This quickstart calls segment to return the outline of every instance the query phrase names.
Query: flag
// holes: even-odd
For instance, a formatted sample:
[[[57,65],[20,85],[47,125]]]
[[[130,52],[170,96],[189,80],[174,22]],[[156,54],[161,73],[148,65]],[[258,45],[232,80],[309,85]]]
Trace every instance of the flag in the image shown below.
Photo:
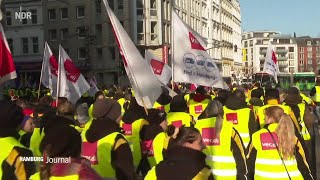
[[[51,50],[47,42],[45,42],[45,45],[43,58],[41,76],[41,83],[46,87],[50,89],[50,92],[52,97],[56,97],[57,86],[58,68],[58,63]]]
[[[129,79],[132,87],[135,94],[135,97],[139,105],[148,108],[152,108],[157,98],[161,95],[162,91],[161,87],[162,85],[153,74],[152,70],[148,64],[143,58],[125,30],[122,26],[117,18],[110,8],[106,0],[103,1],[105,5],[112,25],[115,36],[116,41],[118,45],[124,64],[125,69]]]
[[[17,76],[15,67],[11,52],[6,38],[5,35],[2,25],[0,23],[0,84],[4,83],[6,81],[13,79],[15,79]]]
[[[60,84],[59,91],[59,97],[66,97],[71,103],[75,104],[82,95],[90,89],[90,85],[87,82],[84,77],[79,70],[74,64],[71,59],[65,51],[61,45],[59,45],[59,86]]]
[[[88,92],[89,96],[94,97],[95,95],[99,90],[96,85],[97,84],[96,81],[95,77],[94,77],[89,80],[89,84],[91,87]]]
[[[145,53],[145,58],[148,62],[153,71],[154,74],[158,79],[160,81],[164,84],[167,85],[170,80],[172,75],[172,71],[171,67],[166,64],[165,63],[165,62],[154,56],[151,52],[146,50]]]
[[[276,82],[278,84],[277,75],[279,72],[278,62],[277,59],[276,54],[273,48],[273,46],[270,41],[269,44],[266,55],[266,57],[264,65],[263,72],[269,74],[273,76]]]
[[[173,18],[172,23],[172,28],[174,35],[173,43],[174,49],[173,55],[174,55],[173,63],[174,69],[173,82],[181,82],[192,83],[198,85],[214,87],[219,88],[224,88],[223,84],[223,80],[220,74],[218,67],[206,51],[205,47],[206,43],[200,35],[193,30],[181,20],[179,16],[178,16],[173,9],[172,14]]]

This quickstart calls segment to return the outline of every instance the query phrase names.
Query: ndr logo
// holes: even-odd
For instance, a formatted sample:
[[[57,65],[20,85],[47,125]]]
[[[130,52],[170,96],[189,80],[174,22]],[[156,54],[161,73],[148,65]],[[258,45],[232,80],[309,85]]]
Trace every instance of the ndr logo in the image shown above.
[[[32,19],[31,15],[33,14],[30,12],[26,12],[22,11],[22,6],[20,6],[20,11],[19,12],[15,12],[15,19],[19,19],[21,21],[25,19]]]

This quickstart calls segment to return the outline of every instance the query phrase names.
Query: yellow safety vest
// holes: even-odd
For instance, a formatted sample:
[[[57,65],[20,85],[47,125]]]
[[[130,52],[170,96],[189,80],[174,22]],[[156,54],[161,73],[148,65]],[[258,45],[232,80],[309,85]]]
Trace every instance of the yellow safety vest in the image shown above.
[[[281,104],[273,105],[267,105],[269,104],[265,105],[259,108],[258,113],[258,119],[260,124],[260,128],[263,128],[265,124],[265,117],[264,110],[269,107],[273,106],[277,106],[283,109],[286,114],[290,115],[291,108],[289,106],[279,105]]]
[[[141,149],[140,138],[140,134],[139,134],[142,127],[149,124],[148,121],[147,121],[143,119],[139,119],[130,124],[125,124],[125,123],[121,121],[120,126],[124,131],[124,135],[126,138],[129,144],[133,155],[133,160],[135,168],[136,167],[138,166],[141,159]]]
[[[22,130],[18,130],[20,131],[18,132],[20,136],[19,139],[20,142],[22,138],[27,132],[21,129]]]
[[[170,103],[165,105],[162,105],[157,102],[155,102],[153,108],[158,109],[159,109],[166,112],[167,114],[170,110]]]
[[[143,154],[147,154],[147,158],[151,168],[156,165],[163,160],[163,154],[162,156],[163,149],[167,148],[165,146],[166,135],[164,132],[160,132],[153,140],[142,141],[141,144],[142,152]]]
[[[207,168],[203,168],[192,180],[207,180],[211,174],[211,170]],[[156,166],[154,166],[148,173],[145,178],[144,180],[157,180],[156,170]]]
[[[313,102],[311,98],[307,96],[302,93],[300,93],[301,98],[302,96],[303,101],[305,101],[308,105],[312,105]]]
[[[112,166],[111,162],[112,160],[111,155],[115,142],[115,138],[119,135],[123,136],[122,135],[121,133],[117,132],[112,133],[102,138],[96,142],[92,143],[88,142],[85,135],[87,131],[83,131],[81,134],[82,142],[82,149],[81,156],[86,158],[91,161],[91,165],[94,170],[100,175],[105,178],[115,178],[115,171]]]
[[[206,99],[201,102],[196,102],[192,99],[190,100],[189,111],[190,115],[192,115],[196,121],[200,115],[205,109],[210,101],[211,100]]]
[[[315,88],[316,92],[312,98],[313,101],[317,103],[320,102],[320,86],[315,86]]]
[[[184,94],[184,99],[189,107],[190,94],[186,94],[185,96]]]
[[[283,180],[287,180],[289,179],[284,166],[279,156],[278,152],[270,134],[266,129],[262,129],[257,132],[253,134],[252,141],[252,145],[257,151],[256,159],[255,164],[255,171],[254,180],[267,180],[272,179]],[[298,168],[297,163],[295,157],[291,158],[293,159],[284,160],[284,162],[292,180],[302,180],[303,178]],[[273,135],[273,136],[278,144],[278,139],[275,130],[279,124],[273,123],[268,126],[268,128]]]
[[[125,98],[120,98],[118,101],[119,105],[120,103],[121,109],[122,115],[123,115],[125,111],[124,107],[123,107],[126,101]]]
[[[95,105],[91,104],[88,110],[88,114],[91,119],[93,118],[93,110],[94,106]]]
[[[231,150],[231,140],[233,132],[233,124],[224,120],[220,134],[220,137],[216,137],[216,131],[215,127],[216,119],[215,117],[211,118],[198,120],[195,126],[200,132],[202,136],[204,144],[206,145],[206,149],[202,151],[207,155],[206,162],[211,168],[215,179],[228,179],[226,180],[236,179],[237,173],[236,163]]]
[[[70,175],[66,176],[52,176],[48,179],[51,180],[79,180],[79,175]],[[40,173],[38,172],[36,173],[31,176],[30,176],[29,180],[41,180]]]
[[[42,155],[42,153],[40,151],[40,144],[44,136],[43,128],[41,133],[40,128],[34,128],[32,135],[30,139],[30,150],[33,152],[34,156],[39,157],[43,156]]]
[[[190,127],[193,120],[192,116],[190,114],[183,112],[169,112],[167,115],[167,119],[168,125],[172,125],[171,124],[177,128],[179,128],[184,125],[187,127]]]
[[[298,106],[300,110],[300,121],[298,121],[301,127],[301,131],[300,133],[302,136],[304,140],[310,140],[311,138],[310,134],[305,124],[304,118],[305,108],[306,104],[302,103],[301,103],[299,104],[298,105]]]
[[[227,121],[233,123],[233,127],[239,132],[241,138],[242,138],[244,146],[247,147],[250,141],[249,126],[249,122],[251,109],[249,108],[244,108],[236,110],[233,110],[229,109],[225,106],[223,107],[224,111],[224,121]]]
[[[1,149],[0,156],[0,164],[2,165],[3,161],[7,158],[13,149],[13,148],[17,146],[20,147],[24,147],[18,140],[13,137],[6,137],[4,138],[0,138]],[[2,167],[0,169],[0,178],[1,180],[3,175],[2,168]]]

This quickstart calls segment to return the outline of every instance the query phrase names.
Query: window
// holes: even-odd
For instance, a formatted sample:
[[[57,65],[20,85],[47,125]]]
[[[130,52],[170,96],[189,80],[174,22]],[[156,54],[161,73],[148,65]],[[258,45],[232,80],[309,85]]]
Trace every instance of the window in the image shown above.
[[[290,67],[289,70],[290,73],[294,73],[294,68],[292,67]]]
[[[304,48],[302,47],[300,47],[300,53],[303,53],[304,52]]]
[[[55,9],[49,9],[48,12],[48,17],[49,21],[57,20],[56,19],[56,13]]]
[[[143,15],[144,14],[143,10],[144,4],[143,6],[143,1],[141,0],[136,0],[137,14],[138,15]]]
[[[12,22],[11,13],[12,12],[8,11],[6,13],[6,23],[8,26],[12,25]]]
[[[65,29],[60,29],[60,39],[62,40],[66,40],[68,36],[68,28],[63,28]]]
[[[289,47],[289,52],[294,52],[294,47]]]
[[[290,60],[289,62],[289,66],[294,66],[294,61]]]
[[[84,18],[85,14],[85,10],[83,6],[78,6],[77,9],[77,18]]]
[[[20,39],[22,40],[22,50],[23,54],[28,54],[29,52],[28,42],[28,38],[24,38]]]
[[[142,21],[137,21],[137,40],[139,41],[143,41],[144,39],[144,22]]]
[[[50,41],[54,41],[57,40],[57,30],[55,29],[51,30],[49,30],[49,39]]]
[[[78,35],[78,39],[84,39],[86,34],[86,30],[84,26],[80,27],[78,27],[77,30]]]
[[[86,59],[86,53],[87,55],[86,51],[86,48],[84,47],[80,48],[78,48],[78,59]]]
[[[121,9],[123,9],[123,0],[118,0],[118,7],[119,11]]]
[[[29,11],[31,12],[31,16],[32,20],[31,18],[32,24],[37,24],[37,9],[33,9]]]
[[[304,54],[300,54],[300,60],[303,60],[304,58]]]
[[[13,39],[7,39],[8,45],[12,55],[13,53],[14,55],[13,50],[14,50],[13,45]]]
[[[97,55],[98,57],[102,57],[103,55],[103,53],[102,48],[97,48],[96,51],[97,51]]]
[[[61,8],[60,11],[60,16],[61,20],[69,19],[68,18],[68,8]]]
[[[22,19],[22,24],[27,24],[28,23],[28,19],[27,18],[23,18],[25,19]],[[27,12],[25,11],[21,11],[25,13]]]
[[[289,59],[294,59],[294,53],[290,53],[289,55]]]
[[[308,53],[308,58],[312,58],[312,53]]]
[[[307,51],[309,52],[312,51],[312,47],[307,47]]]
[[[308,61],[308,64],[312,64],[312,60],[310,58]]]
[[[101,14],[101,0],[96,0],[95,3],[96,14]]]
[[[311,41],[307,41],[307,44],[308,46],[311,45]]]
[[[150,15],[153,16],[157,16],[157,0],[150,0]]]
[[[151,21],[151,41],[153,41],[157,40],[157,35],[158,37],[157,31],[158,33],[157,27],[158,29],[157,22],[155,21]]]
[[[115,47],[109,47],[109,50],[112,60],[115,60]]]
[[[32,37],[32,43],[33,49],[33,53],[39,53],[39,41],[38,37]]]
[[[304,65],[304,61],[302,60],[299,61],[300,66],[303,66]]]

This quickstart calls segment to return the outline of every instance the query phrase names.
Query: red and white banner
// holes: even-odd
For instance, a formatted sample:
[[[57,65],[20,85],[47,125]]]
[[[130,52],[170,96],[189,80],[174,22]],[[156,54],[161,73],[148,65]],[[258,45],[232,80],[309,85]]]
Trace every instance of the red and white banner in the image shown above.
[[[270,41],[269,44],[266,55],[266,57],[263,70],[264,73],[267,73],[273,76],[276,82],[277,83],[278,83],[277,76],[279,72],[278,62],[277,59],[276,54],[273,48],[273,46]]]
[[[172,75],[172,71],[171,67],[166,64],[158,58],[151,53],[151,52],[146,50],[145,53],[145,58],[149,63],[149,64],[152,69],[154,74],[158,79],[160,81],[165,85],[167,85],[168,84],[170,80]]]
[[[173,18],[172,23],[172,27],[174,35],[173,43],[174,49],[173,55],[174,67],[174,82],[184,82],[191,83],[199,85],[220,88],[224,88],[223,80],[221,75],[217,66],[213,60],[206,51],[206,43],[204,39],[190,27],[183,22],[173,9],[172,14]]]
[[[61,45],[59,45],[59,85],[60,83],[59,92],[59,97],[64,97],[68,98],[69,101],[75,104],[80,97],[86,92],[90,89],[90,86],[84,77],[79,70],[74,64],[71,59],[65,51]]]
[[[162,93],[161,87],[162,85],[154,75],[147,61],[145,61],[134,44],[125,30],[109,6],[107,0],[103,0],[112,25],[115,36],[116,41],[118,45],[123,60],[124,66],[132,87],[135,94],[135,97],[139,105],[148,108],[152,108],[155,102]]]
[[[46,41],[45,43],[44,54],[43,59],[41,75],[41,83],[46,87],[50,89],[50,92],[52,97],[56,97],[57,85],[58,67],[58,63]]]
[[[0,84],[4,83],[6,81],[13,79],[15,79],[17,76],[15,67],[11,52],[6,38],[5,35],[2,25],[0,23]]]

